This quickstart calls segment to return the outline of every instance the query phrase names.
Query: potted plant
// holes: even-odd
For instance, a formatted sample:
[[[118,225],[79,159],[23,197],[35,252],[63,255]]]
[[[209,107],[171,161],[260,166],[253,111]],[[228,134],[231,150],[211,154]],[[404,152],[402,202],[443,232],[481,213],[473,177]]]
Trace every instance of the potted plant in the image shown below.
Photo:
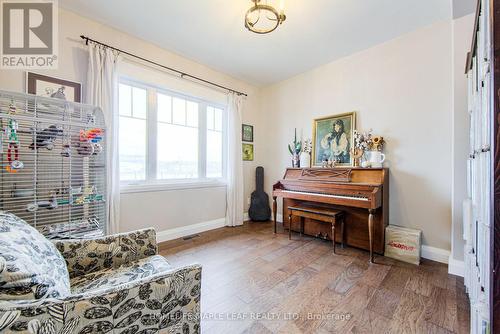
[[[294,140],[292,143],[288,144],[288,148],[290,153],[292,156],[292,167],[295,168],[300,168],[300,160],[299,156],[301,151],[302,151],[302,145],[301,141],[297,141],[297,138],[296,129],[295,127],[294,136]]]

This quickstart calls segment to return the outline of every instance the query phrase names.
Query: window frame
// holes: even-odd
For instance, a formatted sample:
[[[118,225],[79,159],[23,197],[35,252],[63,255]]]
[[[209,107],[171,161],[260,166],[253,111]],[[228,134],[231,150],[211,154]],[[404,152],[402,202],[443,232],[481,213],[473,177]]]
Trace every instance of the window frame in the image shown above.
[[[120,180],[120,193],[126,193],[202,188],[226,186],[227,173],[226,169],[227,153],[227,106],[220,103],[210,101],[153,84],[146,83],[121,74],[118,78],[118,85],[123,84],[133,87],[141,88],[146,90],[146,131],[145,180]],[[179,98],[189,101],[198,103],[198,178],[185,178],[157,179],[158,119],[158,111],[157,94],[163,94],[175,98]],[[207,167],[207,108],[209,106],[222,110],[222,177],[206,177]],[[117,105],[117,116],[118,122],[120,121],[119,104]]]

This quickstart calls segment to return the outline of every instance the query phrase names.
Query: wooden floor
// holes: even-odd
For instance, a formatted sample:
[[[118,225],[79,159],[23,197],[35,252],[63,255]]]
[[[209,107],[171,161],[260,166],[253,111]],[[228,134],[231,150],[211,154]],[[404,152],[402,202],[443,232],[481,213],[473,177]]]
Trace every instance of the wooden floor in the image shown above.
[[[247,223],[242,227],[220,229],[203,233],[199,237],[188,240],[177,240],[161,244],[161,253],[175,266],[197,262],[203,264],[201,309],[202,315],[202,333],[288,333],[469,333],[469,309],[462,278],[447,274],[446,265],[424,259],[419,267],[378,256],[374,257],[376,264],[368,264],[368,252],[350,248],[337,248],[339,254],[333,255],[331,242],[308,237],[301,238],[294,233],[291,242],[283,231],[274,236],[271,223]]]

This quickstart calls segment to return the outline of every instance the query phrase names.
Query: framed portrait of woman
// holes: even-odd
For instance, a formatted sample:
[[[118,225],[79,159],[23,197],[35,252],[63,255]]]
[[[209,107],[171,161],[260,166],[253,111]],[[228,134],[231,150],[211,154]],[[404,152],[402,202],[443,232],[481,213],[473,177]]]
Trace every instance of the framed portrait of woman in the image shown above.
[[[355,112],[350,112],[342,114],[314,119],[313,126],[313,147],[312,156],[313,166],[321,166],[324,161],[335,161],[337,166],[353,166],[353,159],[350,152],[354,141],[354,131],[356,128],[356,116]]]

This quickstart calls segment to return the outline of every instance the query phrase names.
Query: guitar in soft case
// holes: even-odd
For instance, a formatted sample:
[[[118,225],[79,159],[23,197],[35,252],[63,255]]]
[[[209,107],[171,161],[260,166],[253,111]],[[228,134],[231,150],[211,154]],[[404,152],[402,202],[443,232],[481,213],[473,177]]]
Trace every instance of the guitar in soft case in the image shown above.
[[[269,199],[268,195],[264,192],[264,168],[260,166],[256,168],[256,189],[251,195],[251,204],[248,212],[249,216],[252,221],[268,221],[271,216],[271,209],[269,203]]]

